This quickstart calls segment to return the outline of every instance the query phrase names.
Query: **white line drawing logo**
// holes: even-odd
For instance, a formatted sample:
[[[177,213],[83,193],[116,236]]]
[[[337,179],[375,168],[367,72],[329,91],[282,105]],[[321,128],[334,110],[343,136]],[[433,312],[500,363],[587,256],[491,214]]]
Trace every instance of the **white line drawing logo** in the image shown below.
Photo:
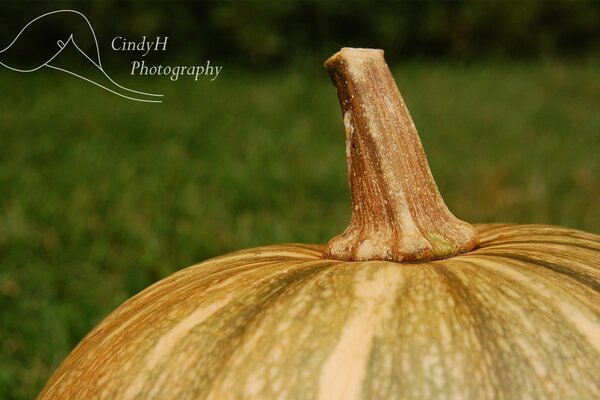
[[[0,51],[0,56],[11,48],[23,33],[34,23],[48,16],[60,13],[71,13],[80,16],[86,23],[91,33],[95,46],[95,60],[83,51],[77,44],[73,32],[66,38],[57,40],[56,44],[58,47],[57,51],[45,62],[33,68],[27,69],[15,68],[4,63],[0,57],[0,65],[14,71],[24,73],[33,72],[45,67],[64,72],[95,85],[116,95],[134,101],[150,103],[162,103],[163,94],[155,94],[138,91],[124,87],[113,80],[104,70],[101,60],[98,42],[93,28],[87,17],[79,11],[68,9],[63,9],[49,12],[37,17],[24,26],[10,44]],[[114,90],[102,84],[67,69],[51,64],[61,52],[71,46],[80,53],[90,62],[116,87]],[[119,93],[119,89],[128,93],[127,94]],[[150,98],[143,98],[145,96]]]

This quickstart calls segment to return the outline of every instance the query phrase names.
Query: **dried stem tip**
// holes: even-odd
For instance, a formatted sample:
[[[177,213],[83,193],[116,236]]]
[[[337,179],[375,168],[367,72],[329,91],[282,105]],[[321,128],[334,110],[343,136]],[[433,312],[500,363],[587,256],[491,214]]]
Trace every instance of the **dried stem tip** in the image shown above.
[[[344,48],[324,63],[337,89],[343,114],[346,133],[346,150],[352,205],[352,215],[349,227],[340,235],[330,240],[324,252],[324,258],[342,260],[385,260],[401,262],[417,262],[447,257],[471,250],[478,245],[477,233],[471,225],[458,219],[448,210],[435,184],[413,121],[383,57],[383,50]]]

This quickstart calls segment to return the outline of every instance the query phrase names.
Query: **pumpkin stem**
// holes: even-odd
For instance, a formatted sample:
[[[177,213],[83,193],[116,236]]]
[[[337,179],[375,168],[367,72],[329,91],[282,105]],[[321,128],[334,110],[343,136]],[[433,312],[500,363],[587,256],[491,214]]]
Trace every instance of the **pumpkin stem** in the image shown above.
[[[400,262],[417,262],[449,257],[472,249],[478,245],[478,235],[471,225],[458,219],[449,211],[440,194],[433,178],[414,123],[384,59],[382,50],[344,48],[326,61],[325,65],[336,87],[343,114],[346,133],[346,152],[352,204],[352,215],[349,227],[340,235],[333,238],[326,246],[323,256],[328,259],[347,260],[386,260]]]

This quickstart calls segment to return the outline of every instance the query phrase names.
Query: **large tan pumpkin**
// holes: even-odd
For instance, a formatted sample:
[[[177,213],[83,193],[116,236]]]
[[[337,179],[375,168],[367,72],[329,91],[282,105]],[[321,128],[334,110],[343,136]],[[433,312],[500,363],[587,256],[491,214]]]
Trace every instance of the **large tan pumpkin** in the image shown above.
[[[380,51],[344,49],[326,63],[338,88],[345,118],[353,212],[351,226],[326,246],[291,244],[250,249],[219,257],[177,272],[136,295],[111,314],[82,341],[57,370],[39,397],[43,399],[221,399],[229,398],[288,399],[420,399],[443,398],[490,399],[599,399],[600,391],[600,236],[564,228],[540,225],[483,224],[472,227],[451,215],[439,197],[411,120]]]

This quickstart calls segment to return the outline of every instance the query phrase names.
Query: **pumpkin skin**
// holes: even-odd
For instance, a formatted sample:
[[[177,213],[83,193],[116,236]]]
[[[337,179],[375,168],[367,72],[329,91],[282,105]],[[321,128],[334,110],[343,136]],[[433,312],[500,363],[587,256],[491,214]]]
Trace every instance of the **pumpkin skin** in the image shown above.
[[[504,399],[527,398],[600,399],[600,235],[545,225],[476,224],[480,240],[479,249],[450,258],[414,264],[379,261],[339,261],[322,259],[323,246],[295,244],[260,247],[215,258],[173,274],[136,295],[111,314],[84,339],[57,370],[39,397],[43,399],[189,399],[218,398],[422,399],[433,398]]]

